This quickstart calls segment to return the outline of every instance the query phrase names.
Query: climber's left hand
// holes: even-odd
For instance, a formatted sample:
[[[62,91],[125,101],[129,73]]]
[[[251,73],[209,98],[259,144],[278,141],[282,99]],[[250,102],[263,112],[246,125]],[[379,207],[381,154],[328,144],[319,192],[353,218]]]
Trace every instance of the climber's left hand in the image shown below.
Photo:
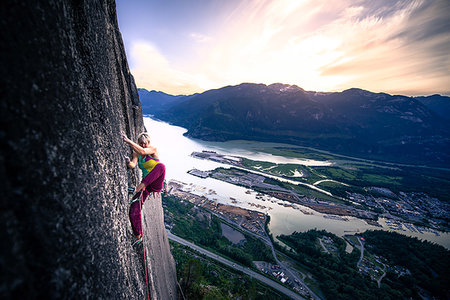
[[[145,184],[143,183],[141,183],[136,187],[136,191],[135,192],[137,193],[146,188]]]

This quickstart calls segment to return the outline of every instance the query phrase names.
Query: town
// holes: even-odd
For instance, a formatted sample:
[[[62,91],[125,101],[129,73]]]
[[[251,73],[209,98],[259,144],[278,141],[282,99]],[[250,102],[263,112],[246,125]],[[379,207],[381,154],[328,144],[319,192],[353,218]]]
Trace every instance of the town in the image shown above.
[[[263,175],[255,174],[239,169],[218,169],[211,171],[202,171],[195,169],[189,171],[189,174],[203,178],[209,177],[256,190],[261,193],[269,195],[277,199],[308,207],[318,212],[326,214],[345,216],[352,216],[364,219],[371,225],[379,226],[380,225],[376,222],[377,214],[373,212],[356,208],[351,206],[324,201],[311,196],[306,196],[277,185],[265,182],[267,178]]]
[[[204,178],[209,177],[252,189],[284,201],[308,207],[318,212],[334,216],[351,216],[363,219],[370,225],[381,226],[377,220],[382,217],[387,219],[386,225],[391,229],[400,230],[407,230],[420,233],[429,232],[439,236],[439,231],[449,231],[450,205],[422,192],[400,192],[396,194],[387,188],[379,187],[366,187],[367,195],[353,192],[346,192],[346,197],[340,199],[349,204],[344,204],[326,200],[327,197],[307,196],[290,189],[283,187],[273,178],[273,174],[266,174],[260,170],[256,172],[244,166],[240,157],[219,154],[213,151],[204,151],[202,152],[192,152],[192,156],[201,159],[206,159],[234,166],[230,169],[220,168],[208,171],[203,171],[195,169],[188,171],[192,175]]]
[[[408,193],[400,192],[398,196],[386,188],[377,188],[376,191],[381,195],[376,197],[369,195],[364,195],[356,193],[347,193],[350,200],[362,204],[371,208],[383,211],[381,215],[387,219],[386,223],[391,229],[400,230],[408,230],[412,232],[431,232],[439,236],[438,230],[449,231],[448,221],[450,208],[449,204],[441,202],[435,198],[430,197],[424,193]],[[427,224],[430,228],[418,225],[416,224]]]
[[[209,159],[224,164],[231,165],[231,168],[219,167],[210,171],[191,169],[187,173],[200,178],[212,178],[246,188],[246,194],[256,193],[255,198],[261,201],[267,201],[300,210],[305,214],[314,214],[310,211],[318,211],[323,217],[346,222],[353,217],[364,220],[368,224],[398,231],[409,231],[413,233],[431,233],[438,236],[440,231],[448,231],[449,205],[422,192],[394,192],[385,187],[366,186],[362,189],[352,189],[350,185],[344,185],[343,192],[340,197],[332,194],[323,189],[315,189],[315,181],[309,180],[308,184],[298,183],[307,187],[296,188],[292,180],[286,180],[286,176],[281,174],[267,173],[267,169],[261,168],[251,169],[254,163],[245,161],[238,157],[218,154],[212,151],[192,152],[192,156],[203,159]],[[271,240],[267,235],[265,225],[269,218],[263,213],[218,203],[213,190],[192,184],[173,181],[169,183],[170,194],[194,204],[198,207],[217,216],[229,224],[232,224],[244,232],[252,234],[271,247],[276,262],[260,261],[253,261],[253,265],[261,272],[287,286],[304,297],[318,299],[316,290],[312,291],[310,286],[311,282],[305,283],[311,275],[290,265],[285,252],[278,251],[278,259]],[[404,276],[413,276],[415,269],[411,267],[407,268],[383,257],[381,253],[373,254],[371,246],[374,242],[372,239],[368,246],[370,253],[364,246],[365,242],[364,237],[366,233],[358,233],[352,236],[346,234],[343,238],[361,253],[356,268],[357,273],[374,281],[380,289],[387,283],[383,280],[389,272],[396,274],[397,278]],[[337,248],[337,241],[324,235],[315,239],[315,248],[321,250],[324,255],[330,255],[339,260],[346,254],[342,252],[342,245]],[[264,209],[273,209],[265,207],[260,202],[248,204]],[[230,197],[231,204],[239,204],[238,200]],[[226,231],[231,229],[227,229],[221,234],[228,239]],[[298,247],[293,253],[303,253]],[[166,223],[168,230],[174,224]],[[313,189],[313,193],[308,192],[307,188]],[[283,261],[278,260],[281,255]],[[317,182],[327,181],[321,179]],[[278,237],[281,242],[286,243]]]
[[[358,271],[362,274],[368,276],[373,280],[377,282],[379,288],[382,280],[389,271],[395,274],[399,277],[405,275],[411,275],[410,271],[406,268],[399,266],[390,266],[386,258],[373,254],[369,253],[364,247],[365,242],[366,242],[364,238],[358,235],[345,235],[344,239],[348,242],[354,247],[361,251],[361,255],[357,265]]]

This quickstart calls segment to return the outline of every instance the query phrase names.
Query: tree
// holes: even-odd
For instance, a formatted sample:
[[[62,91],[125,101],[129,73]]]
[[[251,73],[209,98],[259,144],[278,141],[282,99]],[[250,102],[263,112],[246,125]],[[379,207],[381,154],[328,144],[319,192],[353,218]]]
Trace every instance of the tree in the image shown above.
[[[203,269],[201,264],[198,259],[190,259],[184,267],[182,276],[181,280],[181,286],[184,295],[189,295],[193,298],[198,295],[199,291],[198,288],[194,288],[194,283],[198,283],[202,278]],[[197,295],[192,295],[196,293]]]

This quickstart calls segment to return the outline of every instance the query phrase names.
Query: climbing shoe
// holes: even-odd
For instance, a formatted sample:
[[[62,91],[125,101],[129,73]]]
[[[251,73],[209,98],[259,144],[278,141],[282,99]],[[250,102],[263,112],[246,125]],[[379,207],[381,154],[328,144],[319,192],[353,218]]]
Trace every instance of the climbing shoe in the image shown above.
[[[134,242],[132,244],[133,247],[138,245],[142,242],[143,238],[141,235],[141,238],[138,239]]]
[[[136,193],[131,199],[129,202],[130,205],[135,202],[139,200],[141,195],[143,191],[139,191],[141,192]]]
[[[129,201],[129,205],[133,204],[134,202],[139,201],[139,198],[135,198],[130,200]]]

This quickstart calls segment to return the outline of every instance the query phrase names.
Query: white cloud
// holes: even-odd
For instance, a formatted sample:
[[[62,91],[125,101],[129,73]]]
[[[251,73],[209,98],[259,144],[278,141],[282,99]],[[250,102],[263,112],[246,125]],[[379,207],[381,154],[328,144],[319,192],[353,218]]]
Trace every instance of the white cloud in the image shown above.
[[[331,84],[341,83],[345,78],[335,75],[326,77],[320,75],[320,67],[333,62],[341,54],[336,50],[341,41],[336,37],[332,37],[319,34],[311,34],[310,30],[311,24],[322,11],[321,7],[327,4],[314,1],[315,5],[310,1],[254,1],[243,4],[233,13],[228,21],[231,25],[224,30],[221,41],[210,51],[210,55],[203,64],[203,69],[212,77],[219,81],[235,84],[242,82],[254,82],[267,83],[280,82],[298,85],[308,89],[322,90],[329,89]]]
[[[198,33],[194,33],[194,32],[189,35],[194,41],[201,43],[204,43],[210,41],[212,37]]]
[[[131,47],[131,71],[135,79],[137,86],[152,90],[165,91],[163,92],[174,94],[188,94],[197,92],[201,89],[197,82],[201,81],[201,77],[190,74],[176,69],[171,66],[169,61],[150,43],[145,41],[138,42],[135,42]]]
[[[377,7],[364,7],[365,2],[348,0],[338,1],[311,0],[309,1],[253,1],[243,2],[230,16],[228,21],[230,25],[222,33],[222,39],[210,52],[212,53],[202,65],[206,73],[217,81],[235,84],[242,82],[256,82],[267,83],[280,82],[298,85],[306,89],[323,91],[340,90],[352,87],[358,87],[376,91],[399,92],[407,94],[449,92],[444,82],[450,82],[450,54],[435,53],[450,41],[449,33],[438,35],[434,38],[424,33],[420,37],[425,36],[428,40],[413,40],[410,33],[413,29],[417,33],[428,24],[434,24],[438,13],[436,7],[432,5],[424,12],[417,14],[427,2],[421,1],[405,2],[399,1],[394,6],[379,2]]]
[[[427,38],[413,40],[409,38],[409,32],[417,32],[417,28],[424,27],[426,21],[417,18],[413,19],[412,14],[421,9],[422,1],[405,3],[392,14],[384,14],[382,10],[376,14],[361,16],[362,9],[350,7],[342,17],[324,28],[323,34],[327,36],[337,36],[342,39],[342,45],[336,49],[343,54],[333,62],[322,66],[320,74],[324,76],[333,75],[349,76],[349,80],[336,85],[335,88],[340,89],[352,87],[358,87],[376,91],[381,91],[414,95],[448,92],[448,82],[450,82],[450,56],[447,51],[447,60],[440,55],[434,50],[446,44],[450,47],[450,37],[448,33],[434,37],[430,34]],[[441,71],[447,64],[447,73]],[[442,61],[444,66],[439,67],[438,61]],[[437,17],[428,15],[429,18]]]
[[[298,1],[280,0],[274,1],[255,0],[243,1],[223,20],[223,24],[210,27],[221,28],[214,32],[208,31],[208,36],[197,32],[191,32],[189,36],[197,55],[183,59],[183,64],[175,66],[152,45],[145,42],[135,43],[132,48],[132,71],[136,79],[138,86],[161,90],[171,93],[190,93],[245,82],[269,83],[279,82],[298,85],[308,90],[327,91],[357,87],[375,91],[410,94],[449,93],[450,71],[450,56],[448,51],[450,36],[448,28],[442,33],[442,22],[436,22],[437,17],[445,21],[445,1],[398,1],[392,4],[390,0],[375,2],[352,0],[331,1],[323,0],[308,0]],[[182,50],[185,45],[179,45],[181,58]]]

